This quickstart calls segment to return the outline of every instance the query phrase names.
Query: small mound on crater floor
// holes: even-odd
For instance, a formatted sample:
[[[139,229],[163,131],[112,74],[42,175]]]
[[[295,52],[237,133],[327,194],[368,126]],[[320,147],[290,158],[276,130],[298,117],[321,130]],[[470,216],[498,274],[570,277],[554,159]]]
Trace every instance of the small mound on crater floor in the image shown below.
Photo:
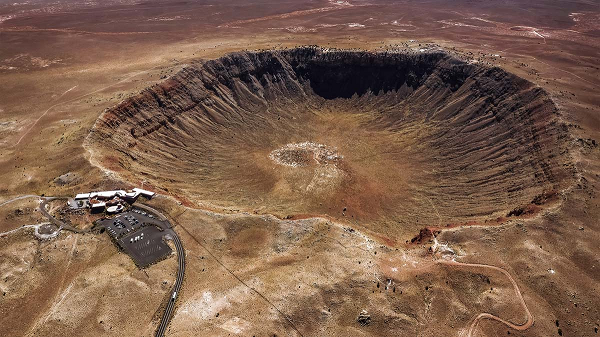
[[[273,161],[281,165],[296,167],[308,166],[312,164],[321,165],[333,164],[344,157],[339,155],[335,149],[331,149],[322,144],[317,144],[309,142],[288,144],[271,152],[270,157]]]
[[[463,62],[442,51],[415,52],[392,52],[330,51],[317,48],[298,48],[293,50],[233,53],[218,59],[192,64],[175,75],[108,110],[100,117],[89,137],[87,145],[95,163],[133,182],[144,180],[191,203],[252,210],[284,216],[297,214],[326,215],[358,221],[385,235],[400,237],[425,226],[467,222],[505,216],[512,210],[529,204],[540,195],[560,190],[570,183],[573,172],[569,157],[566,130],[551,99],[543,89],[501,69]]]

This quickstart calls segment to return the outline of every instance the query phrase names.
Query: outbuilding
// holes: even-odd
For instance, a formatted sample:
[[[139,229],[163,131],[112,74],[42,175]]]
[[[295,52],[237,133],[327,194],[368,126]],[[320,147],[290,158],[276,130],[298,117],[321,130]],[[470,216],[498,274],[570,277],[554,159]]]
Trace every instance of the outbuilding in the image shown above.
[[[97,202],[99,203],[92,203],[90,207],[92,211],[93,212],[103,212],[106,207],[106,203],[102,202]]]
[[[144,196],[145,197],[149,199],[150,199],[155,196],[155,194],[157,193],[146,190],[138,188],[133,188],[132,190],[137,193]]]
[[[118,205],[112,206],[111,206],[106,209],[107,213],[117,213],[121,212],[124,208],[123,205],[119,204]]]

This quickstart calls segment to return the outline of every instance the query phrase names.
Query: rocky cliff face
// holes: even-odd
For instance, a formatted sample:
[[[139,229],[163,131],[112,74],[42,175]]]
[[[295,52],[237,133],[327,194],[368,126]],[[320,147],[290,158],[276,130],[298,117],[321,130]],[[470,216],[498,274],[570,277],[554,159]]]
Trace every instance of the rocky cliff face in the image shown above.
[[[305,213],[357,218],[378,224],[391,234],[403,232],[400,228],[471,221],[507,215],[513,208],[526,205],[543,192],[558,190],[569,184],[572,174],[566,141],[568,134],[557,118],[557,108],[542,89],[501,69],[464,63],[441,51],[418,53],[378,53],[347,51],[326,51],[316,48],[299,48],[294,50],[234,53],[215,60],[193,64],[162,83],[147,89],[106,112],[100,117],[87,141],[98,163],[132,181],[148,180],[157,187],[185,197],[191,204],[206,202],[223,207],[238,207],[283,215]],[[279,165],[268,158],[271,152],[287,145],[296,148],[304,142],[317,149],[322,145],[340,155],[340,160],[299,167]]]

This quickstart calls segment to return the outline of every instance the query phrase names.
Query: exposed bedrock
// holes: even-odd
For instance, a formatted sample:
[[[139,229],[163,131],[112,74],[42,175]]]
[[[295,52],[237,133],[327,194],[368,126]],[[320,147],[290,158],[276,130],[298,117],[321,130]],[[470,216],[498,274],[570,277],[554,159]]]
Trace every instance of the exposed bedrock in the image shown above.
[[[501,69],[465,63],[441,51],[418,53],[377,53],[353,51],[327,51],[317,48],[299,48],[294,50],[234,53],[215,60],[192,64],[175,75],[108,110],[97,121],[87,143],[95,162],[133,182],[144,180],[189,202],[280,215],[328,215],[365,225],[383,234],[400,239],[426,225],[434,226],[485,220],[507,215],[513,210],[530,204],[541,195],[554,194],[571,183],[573,174],[568,148],[568,134],[549,95],[541,88]]]

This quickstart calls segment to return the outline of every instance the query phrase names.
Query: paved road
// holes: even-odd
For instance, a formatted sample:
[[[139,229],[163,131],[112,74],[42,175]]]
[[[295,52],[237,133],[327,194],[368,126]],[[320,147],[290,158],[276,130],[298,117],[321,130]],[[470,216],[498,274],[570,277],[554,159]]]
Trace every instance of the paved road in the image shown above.
[[[172,237],[177,250],[178,260],[178,268],[176,280],[172,290],[164,313],[162,317],[155,336],[160,337],[164,336],[165,331],[170,321],[174,308],[177,297],[179,295],[183,280],[184,276],[185,268],[185,253],[181,242],[177,234],[173,230],[169,230],[170,234]]]
[[[55,218],[47,212],[46,207],[47,202],[54,200],[58,200],[63,199],[67,200],[69,198],[55,197],[40,197],[44,200],[40,204],[39,208],[42,214],[46,216],[49,220],[52,223],[58,227],[58,231],[65,229],[74,232],[78,233],[82,233],[89,232],[89,230],[84,230],[76,228],[61,221]]]
[[[168,224],[168,228],[164,230],[172,239],[176,247],[178,259],[178,269],[175,283],[170,293],[169,299],[155,335],[157,337],[163,337],[170,321],[173,313],[176,301],[181,289],[184,277],[185,269],[185,252],[182,244],[176,232],[171,229],[172,226],[166,217],[158,211],[150,206],[138,203],[133,207],[143,209],[154,214],[160,220]]]
[[[159,220],[163,221],[168,222],[168,220],[165,216],[155,209],[147,205],[139,203],[135,203],[133,207],[133,208],[137,208],[145,210],[150,212],[157,216]],[[170,229],[171,225],[169,222],[169,227]]]
[[[168,223],[169,228],[165,229],[165,231],[172,239],[176,247],[178,259],[178,268],[175,283],[170,293],[169,299],[159,325],[156,332],[156,336],[160,337],[164,336],[165,331],[169,323],[174,310],[177,297],[179,294],[183,283],[185,268],[185,252],[182,244],[176,232],[171,229],[171,225],[166,217],[152,207],[141,204],[135,204],[134,207],[144,209],[154,214],[162,221]],[[57,226],[59,231],[62,229],[66,229],[78,233],[86,232],[86,230],[82,230],[71,226],[55,218],[47,212],[46,207],[47,202],[59,199],[63,199],[67,200],[68,198],[41,197],[43,198],[39,208],[42,213],[48,218],[50,222]]]

